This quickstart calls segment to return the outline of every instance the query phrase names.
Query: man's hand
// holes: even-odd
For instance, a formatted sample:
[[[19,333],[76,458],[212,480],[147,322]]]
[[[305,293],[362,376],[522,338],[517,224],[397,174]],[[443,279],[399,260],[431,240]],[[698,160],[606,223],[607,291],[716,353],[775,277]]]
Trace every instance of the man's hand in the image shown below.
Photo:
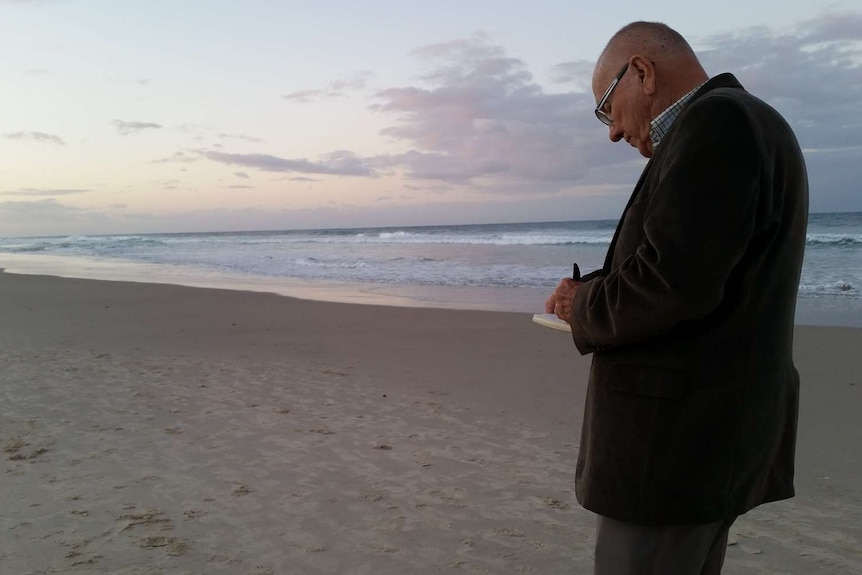
[[[561,320],[571,323],[572,304],[575,294],[583,283],[569,278],[563,278],[545,304],[545,313],[552,313]]]

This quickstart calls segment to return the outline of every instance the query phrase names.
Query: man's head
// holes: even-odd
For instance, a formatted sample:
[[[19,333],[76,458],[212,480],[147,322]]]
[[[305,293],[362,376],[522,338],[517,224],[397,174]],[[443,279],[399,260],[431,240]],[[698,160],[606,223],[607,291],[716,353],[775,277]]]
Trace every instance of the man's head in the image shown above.
[[[664,24],[647,22],[635,22],[624,27],[613,36],[600,56],[595,68],[592,81],[593,93],[601,107],[596,111],[601,120],[609,123],[609,138],[615,142],[622,139],[638,149],[644,157],[652,156],[652,144],[649,137],[650,123],[657,115],[695,87],[706,81],[708,77],[690,46],[682,36]]]

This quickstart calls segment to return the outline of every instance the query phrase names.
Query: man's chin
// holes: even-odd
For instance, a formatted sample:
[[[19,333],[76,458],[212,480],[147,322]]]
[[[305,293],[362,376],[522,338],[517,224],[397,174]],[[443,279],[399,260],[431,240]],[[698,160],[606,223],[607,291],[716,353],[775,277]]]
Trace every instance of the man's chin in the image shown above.
[[[630,142],[633,147],[636,147],[642,156],[647,158],[651,158],[653,154],[652,142],[648,140],[644,142],[640,141],[633,143]]]

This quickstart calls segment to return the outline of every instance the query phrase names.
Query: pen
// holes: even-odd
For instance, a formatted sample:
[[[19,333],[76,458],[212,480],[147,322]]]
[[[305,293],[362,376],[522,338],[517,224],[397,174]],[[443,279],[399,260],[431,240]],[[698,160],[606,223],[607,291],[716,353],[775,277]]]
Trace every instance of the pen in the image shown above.
[[[572,279],[576,281],[580,281],[581,277],[581,275],[579,267],[577,263],[573,263],[573,272]]]

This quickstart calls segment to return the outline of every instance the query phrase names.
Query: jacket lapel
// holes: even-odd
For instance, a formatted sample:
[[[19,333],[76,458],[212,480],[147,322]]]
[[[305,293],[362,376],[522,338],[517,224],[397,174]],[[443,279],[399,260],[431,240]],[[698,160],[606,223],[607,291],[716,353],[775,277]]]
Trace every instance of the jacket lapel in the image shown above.
[[[622,228],[627,213],[636,198],[651,167],[653,162],[652,157],[645,167],[636,185],[620,218],[606,255],[602,270],[602,275],[606,275],[610,273],[614,250]]]

